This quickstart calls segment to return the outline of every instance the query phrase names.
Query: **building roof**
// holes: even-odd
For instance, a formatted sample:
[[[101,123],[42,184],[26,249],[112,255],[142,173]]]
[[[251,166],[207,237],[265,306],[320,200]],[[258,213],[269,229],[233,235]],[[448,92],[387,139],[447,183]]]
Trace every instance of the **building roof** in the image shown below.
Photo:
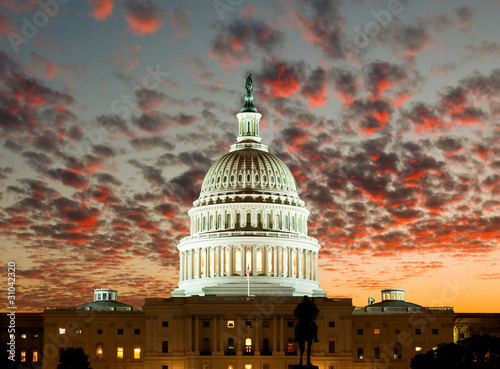
[[[83,310],[91,309],[92,310],[130,310],[135,309],[130,305],[126,304],[115,301],[109,300],[103,300],[99,301],[95,301],[83,304],[76,307],[76,309]]]
[[[367,305],[367,307],[422,307],[422,306],[412,303],[401,300],[385,300],[371,305]]]

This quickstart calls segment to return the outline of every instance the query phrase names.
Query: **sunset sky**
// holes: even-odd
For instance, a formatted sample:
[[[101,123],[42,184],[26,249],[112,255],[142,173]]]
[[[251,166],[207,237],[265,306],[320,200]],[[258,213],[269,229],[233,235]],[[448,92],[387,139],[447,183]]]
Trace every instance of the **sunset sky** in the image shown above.
[[[380,289],[388,287],[406,288],[406,300],[425,306],[453,306],[457,312],[500,312],[500,122],[500,3],[496,0],[413,0],[251,1],[241,0],[189,1],[131,0],[30,0],[0,2],[0,250],[3,274],[0,290],[6,291],[6,262],[16,261],[17,304],[22,311],[42,311],[44,306],[74,306],[93,300],[93,288],[118,288],[120,301],[141,307],[146,297],[169,297],[178,280],[177,243],[190,232],[187,212],[197,198],[207,169],[236,142],[238,113],[244,101],[244,84],[247,73],[253,74],[255,104],[262,116],[260,133],[264,144],[290,167],[309,211],[309,234],[320,241],[320,282],[328,297],[352,297],[354,306],[366,306],[368,296],[380,301]]]

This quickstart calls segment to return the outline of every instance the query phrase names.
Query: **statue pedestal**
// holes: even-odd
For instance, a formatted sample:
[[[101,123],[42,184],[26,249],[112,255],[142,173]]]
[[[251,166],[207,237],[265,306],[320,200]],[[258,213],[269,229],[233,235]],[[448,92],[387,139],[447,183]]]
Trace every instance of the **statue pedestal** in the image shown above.
[[[295,369],[319,369],[319,367],[314,365],[300,365],[296,364],[298,365],[292,365],[292,368]]]

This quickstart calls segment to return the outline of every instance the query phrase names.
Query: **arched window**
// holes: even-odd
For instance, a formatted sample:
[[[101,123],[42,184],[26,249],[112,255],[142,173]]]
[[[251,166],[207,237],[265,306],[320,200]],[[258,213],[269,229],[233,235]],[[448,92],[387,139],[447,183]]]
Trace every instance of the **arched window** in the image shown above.
[[[291,218],[291,230],[295,231],[293,230],[295,230],[295,218],[293,215]]]
[[[96,358],[98,359],[102,359],[103,357],[103,344],[100,342],[96,344]]]
[[[285,215],[284,220],[284,229],[287,230],[288,230],[289,226],[288,228],[288,217],[289,216]]]
[[[402,357],[402,350],[401,343],[397,342],[395,342],[394,347],[394,359],[401,359]]]
[[[262,228],[262,222],[261,215],[259,212],[257,215],[257,227]]]
[[[248,250],[247,250],[245,254],[245,259],[246,257],[245,264],[247,267],[248,265],[249,271],[252,271],[252,251]],[[246,273],[246,268],[245,271]]]
[[[246,338],[245,341],[245,352],[247,353],[251,353],[252,351],[252,339],[250,338]]]
[[[209,220],[210,218],[209,224],[210,230],[213,229],[214,224],[213,223],[213,215],[210,215],[210,216]]]
[[[276,214],[275,228],[278,229],[279,229],[280,225],[280,221],[279,214]]]
[[[227,214],[226,227],[226,228],[230,228],[231,226],[231,214]]]
[[[267,228],[271,228],[271,215],[268,213],[266,217],[267,221],[266,219],[266,226]]]
[[[217,229],[220,229],[222,225],[222,218],[221,214],[219,214],[217,220]]]
[[[204,215],[203,220],[203,230],[206,230],[206,218]]]
[[[241,227],[241,214],[239,213],[237,214],[236,227]]]
[[[246,218],[247,218],[246,221],[246,225],[247,227],[251,227],[252,226],[251,223],[251,214],[249,213],[247,213]]]

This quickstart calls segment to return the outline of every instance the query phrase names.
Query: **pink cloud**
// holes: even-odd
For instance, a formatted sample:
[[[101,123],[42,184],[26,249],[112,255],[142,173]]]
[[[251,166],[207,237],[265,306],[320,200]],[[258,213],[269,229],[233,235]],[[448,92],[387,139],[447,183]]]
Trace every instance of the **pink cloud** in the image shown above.
[[[142,36],[146,34],[154,34],[160,28],[167,17],[165,11],[150,1],[142,2],[135,0],[128,0],[125,5],[125,18],[129,25],[129,27],[133,33],[139,36]]]
[[[86,0],[93,8],[92,15],[95,19],[99,21],[103,21],[107,19],[112,13],[114,4],[113,5],[113,0]]]

